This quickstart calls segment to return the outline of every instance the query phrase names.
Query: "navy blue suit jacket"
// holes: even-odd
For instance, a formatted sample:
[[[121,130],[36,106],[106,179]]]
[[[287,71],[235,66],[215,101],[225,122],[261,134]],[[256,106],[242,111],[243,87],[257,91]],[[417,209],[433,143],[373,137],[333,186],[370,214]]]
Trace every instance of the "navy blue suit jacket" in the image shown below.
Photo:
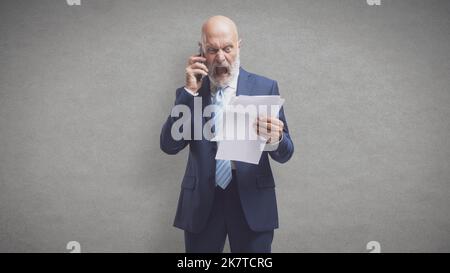
[[[160,147],[166,154],[176,154],[184,148],[189,145],[189,156],[184,176],[182,180],[174,226],[193,233],[201,232],[205,226],[213,204],[215,189],[215,157],[217,150],[217,143],[206,140],[202,135],[202,140],[175,140],[171,135],[172,124],[179,118],[169,116],[162,129],[160,137]],[[235,161],[236,176],[240,198],[245,217],[250,228],[255,231],[267,231],[278,228],[278,218],[274,179],[269,161],[268,156],[278,162],[283,163],[289,160],[293,153],[294,147],[289,132],[283,109],[282,107],[279,114],[279,119],[283,121],[284,127],[283,137],[276,150],[263,152],[258,165]],[[240,68],[236,95],[279,95],[278,86],[276,81],[248,72]],[[182,87],[176,90],[175,105],[182,104],[186,105],[193,111],[193,96]],[[203,108],[211,103],[209,78],[205,77],[198,95],[202,97],[202,104]],[[203,124],[207,122],[208,118],[202,118]]]

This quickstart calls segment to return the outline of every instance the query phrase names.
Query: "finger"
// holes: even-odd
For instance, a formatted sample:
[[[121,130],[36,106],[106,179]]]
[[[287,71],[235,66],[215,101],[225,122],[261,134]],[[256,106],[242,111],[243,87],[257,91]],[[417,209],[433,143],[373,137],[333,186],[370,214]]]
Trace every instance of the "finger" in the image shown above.
[[[268,122],[268,118],[265,116],[258,116],[256,120],[259,122],[263,122],[267,123]]]
[[[273,130],[279,129],[283,128],[281,126],[273,123],[261,122],[261,121],[257,123],[258,126]]]
[[[272,124],[276,124],[278,126],[282,128],[284,127],[284,125],[283,121],[280,120],[280,119],[272,117],[270,120],[270,121]]]
[[[272,128],[271,124],[264,122],[258,121],[256,125],[258,130],[260,131],[267,132],[268,132],[273,129]]]
[[[268,134],[267,130],[263,128],[260,128],[256,123],[252,125],[254,126],[253,127],[256,131],[257,135],[264,135]]]
[[[195,62],[205,62],[206,60],[206,58],[198,55],[193,55],[195,56],[191,56],[188,60],[189,63],[191,64]]]
[[[256,132],[258,135],[263,136],[267,138],[270,137],[275,137],[275,138],[280,136],[281,135],[281,131],[269,131],[265,128],[261,127],[256,127],[255,125]]]
[[[191,65],[196,62],[205,62],[206,60],[206,58],[196,55],[192,56],[191,56],[188,61],[188,64]]]
[[[274,124],[280,126],[284,126],[284,123],[280,120],[278,118],[272,117],[266,117],[262,116],[264,117],[259,117],[258,119],[264,122]]]
[[[270,131],[282,131],[283,129],[282,127],[271,123],[259,122],[258,124],[258,128],[259,127],[265,130]]]
[[[204,76],[207,76],[208,75],[207,72],[203,71],[205,70],[199,69],[188,69],[186,70],[188,74],[192,75],[196,75],[200,74]]]
[[[206,65],[205,64],[196,62],[197,63],[192,64],[190,67],[194,69],[201,69],[207,72],[209,71]]]
[[[268,130],[268,128],[266,127],[270,126],[266,123],[262,122],[258,120],[253,124],[254,128],[258,131],[256,132],[262,131],[267,132]]]

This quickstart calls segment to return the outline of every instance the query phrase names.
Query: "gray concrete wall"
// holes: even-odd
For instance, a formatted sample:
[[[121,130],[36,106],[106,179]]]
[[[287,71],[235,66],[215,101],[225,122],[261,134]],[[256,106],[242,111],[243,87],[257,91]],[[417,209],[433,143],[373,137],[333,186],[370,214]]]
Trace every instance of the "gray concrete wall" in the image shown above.
[[[366,242],[374,240],[381,244],[381,251],[450,251],[450,33],[450,1],[381,0],[381,6],[368,6],[365,0],[256,1],[151,1],[81,0],[81,6],[68,6],[65,0],[25,1],[0,1],[0,252],[65,252],[67,241],[79,241],[83,252],[109,251],[176,252],[184,250],[183,233],[172,225],[187,153],[169,157],[159,150],[159,132],[173,102],[175,89],[183,84],[186,58],[197,51],[201,23],[210,15],[223,14],[236,20],[242,40],[241,63],[246,70],[278,80],[282,96],[286,99],[285,110],[296,152],[287,164],[272,164],[276,178],[281,228],[275,232],[273,252],[366,252]]]

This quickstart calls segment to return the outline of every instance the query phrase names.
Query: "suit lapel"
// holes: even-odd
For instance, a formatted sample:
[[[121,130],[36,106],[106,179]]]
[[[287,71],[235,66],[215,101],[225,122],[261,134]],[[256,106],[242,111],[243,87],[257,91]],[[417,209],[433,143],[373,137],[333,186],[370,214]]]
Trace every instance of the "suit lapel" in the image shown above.
[[[202,86],[199,92],[199,94],[202,98],[203,104],[202,102],[203,107],[204,107],[212,103],[211,100],[210,86],[210,82],[209,77],[204,77],[203,80]]]
[[[236,96],[243,95],[251,95],[252,85],[252,79],[251,74],[246,71],[241,67],[239,73],[238,82],[237,87]]]
[[[212,118],[203,116],[204,111],[206,107],[212,103],[211,93],[210,88],[210,82],[209,77],[204,77],[203,81],[202,86],[199,92],[199,96],[201,96],[202,100],[202,128],[204,128],[206,122],[207,122]],[[202,140],[206,146],[209,152],[212,161],[214,161],[216,152],[217,143],[204,139],[203,132],[202,134]]]

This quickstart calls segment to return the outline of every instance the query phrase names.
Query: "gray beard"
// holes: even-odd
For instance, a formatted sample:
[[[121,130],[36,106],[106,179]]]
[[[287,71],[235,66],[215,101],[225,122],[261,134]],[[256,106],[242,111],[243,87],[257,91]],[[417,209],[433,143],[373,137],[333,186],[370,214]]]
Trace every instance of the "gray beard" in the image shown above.
[[[210,74],[208,74],[209,79],[213,86],[221,88],[225,88],[226,87],[230,84],[237,74],[239,70],[240,64],[240,58],[239,54],[238,54],[235,61],[230,67],[230,75],[226,78],[222,80],[217,80]],[[207,68],[211,71],[213,71],[213,69],[211,69]]]

